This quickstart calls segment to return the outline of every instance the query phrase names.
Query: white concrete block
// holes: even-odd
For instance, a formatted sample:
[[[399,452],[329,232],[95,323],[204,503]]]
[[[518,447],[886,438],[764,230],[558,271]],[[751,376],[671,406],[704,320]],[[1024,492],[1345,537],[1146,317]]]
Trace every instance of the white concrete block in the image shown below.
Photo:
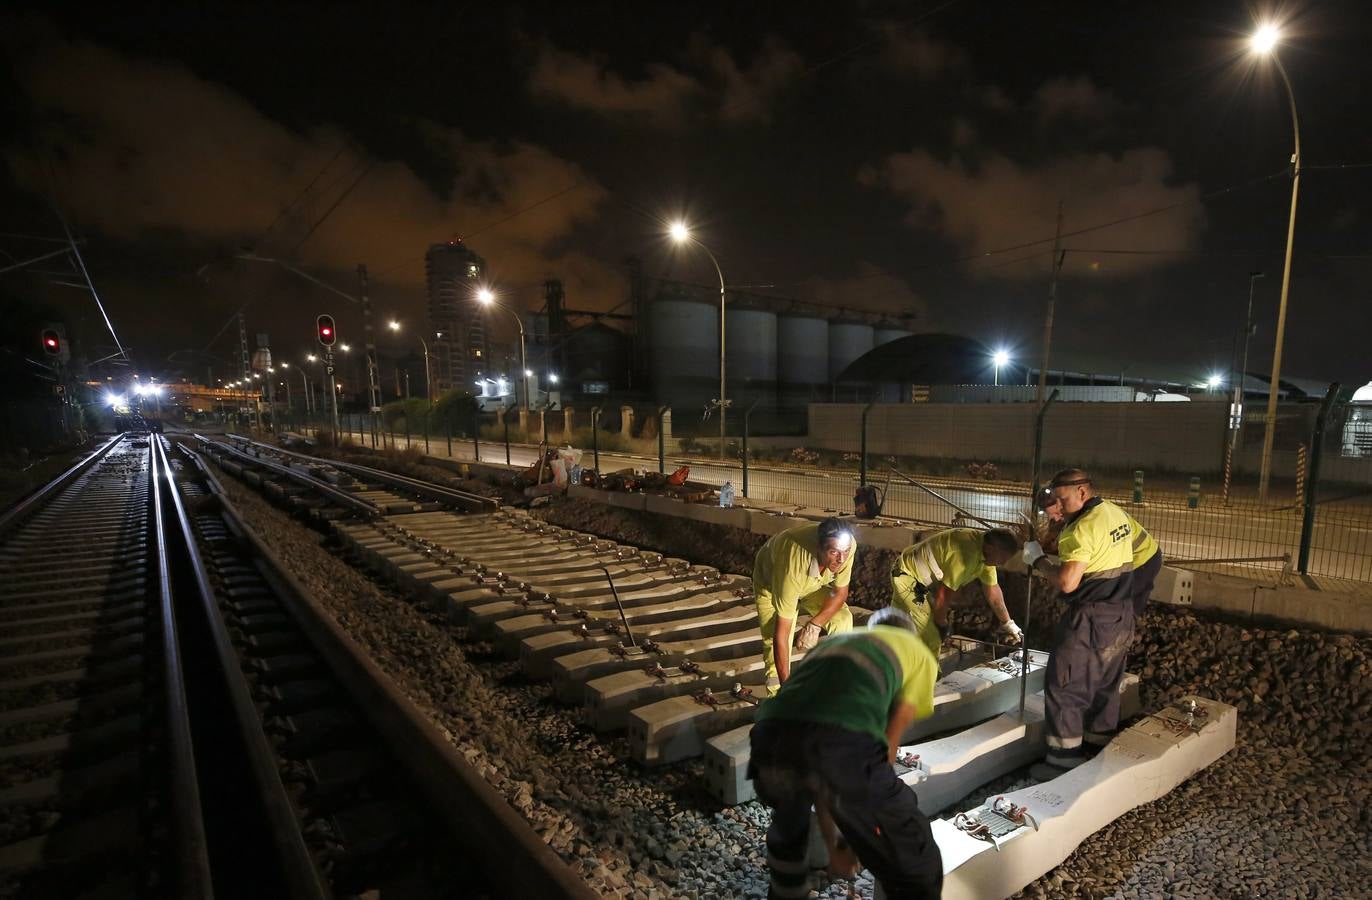
[[[1232,706],[1203,698],[1191,697],[1199,714],[1189,720],[1187,711],[1175,705],[1128,728],[1092,760],[1049,782],[1004,795],[1004,802],[1024,807],[1037,823],[1037,830],[1028,823],[1014,826],[994,843],[977,838],[958,828],[953,817],[933,821],[932,828],[943,858],[945,877],[943,899],[950,900],[1009,897],[1063,861],[1082,841],[1128,811],[1163,796],[1192,775],[1221,758],[1234,747],[1237,713]],[[969,812],[990,821],[989,803]]]
[[[1176,605],[1191,605],[1193,601],[1193,572],[1164,565],[1159,572],[1150,595],[1150,600]]]

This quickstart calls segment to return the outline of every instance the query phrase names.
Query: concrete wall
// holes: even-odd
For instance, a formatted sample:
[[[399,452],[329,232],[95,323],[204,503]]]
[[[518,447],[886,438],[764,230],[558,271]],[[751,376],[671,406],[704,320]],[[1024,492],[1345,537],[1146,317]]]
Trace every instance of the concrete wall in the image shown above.
[[[1072,462],[1086,467],[1168,469],[1191,473],[1219,471],[1225,430],[1224,408],[1210,403],[1113,403],[1057,403],[1048,411],[1043,446],[1045,467]],[[1027,463],[1033,459],[1034,404],[977,404],[921,403],[877,405],[869,412],[868,445],[870,453],[942,458]],[[811,404],[808,447],[853,450],[860,439],[861,404]]]

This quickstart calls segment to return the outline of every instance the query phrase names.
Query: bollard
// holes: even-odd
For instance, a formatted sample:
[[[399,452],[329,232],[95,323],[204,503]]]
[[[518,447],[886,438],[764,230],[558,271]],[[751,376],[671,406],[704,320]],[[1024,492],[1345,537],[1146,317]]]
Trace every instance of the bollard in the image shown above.
[[[1230,495],[1232,476],[1232,464],[1233,446],[1232,442],[1226,445],[1224,460],[1222,494],[1222,504],[1227,507],[1230,505]]]
[[[1144,470],[1134,470],[1133,477],[1134,481],[1133,488],[1133,503],[1139,504],[1143,503],[1143,494]]]
[[[1304,505],[1305,500],[1308,465],[1308,451],[1305,444],[1300,444],[1297,449],[1296,476],[1295,492],[1297,505]]]
[[[1198,507],[1200,495],[1200,478],[1194,475],[1190,480],[1188,492],[1188,497],[1187,504],[1189,508],[1194,509]]]

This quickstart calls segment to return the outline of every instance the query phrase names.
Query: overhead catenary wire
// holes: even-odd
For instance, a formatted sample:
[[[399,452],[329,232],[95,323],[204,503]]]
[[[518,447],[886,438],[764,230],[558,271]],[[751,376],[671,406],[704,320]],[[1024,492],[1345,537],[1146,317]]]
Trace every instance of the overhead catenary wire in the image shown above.
[[[126,349],[120,340],[97,289],[90,275],[78,245],[74,239],[65,217],[62,212],[54,190],[53,205],[54,211],[61,223],[71,251],[83,277],[120,354],[126,361],[131,363]]]

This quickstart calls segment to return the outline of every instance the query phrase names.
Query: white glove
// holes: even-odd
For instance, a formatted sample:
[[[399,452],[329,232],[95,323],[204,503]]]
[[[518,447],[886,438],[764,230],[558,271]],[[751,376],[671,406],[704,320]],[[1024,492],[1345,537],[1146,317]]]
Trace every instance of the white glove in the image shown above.
[[[1036,541],[1030,541],[1025,543],[1022,553],[1022,557],[1027,567],[1032,568],[1036,561],[1045,555],[1041,545]]]
[[[807,652],[815,647],[823,633],[822,627],[811,620],[798,631],[794,639],[793,646],[796,651]]]
[[[1001,637],[1004,643],[1011,646],[1019,646],[1023,641],[1023,632],[1012,618],[1001,625],[997,630],[997,635]]]

